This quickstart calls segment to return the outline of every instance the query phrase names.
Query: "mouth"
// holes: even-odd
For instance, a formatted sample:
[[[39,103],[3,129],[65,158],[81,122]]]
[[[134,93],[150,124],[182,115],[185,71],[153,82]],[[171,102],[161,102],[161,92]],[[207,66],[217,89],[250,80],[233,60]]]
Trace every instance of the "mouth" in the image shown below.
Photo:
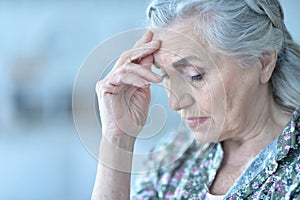
[[[192,129],[197,127],[206,122],[208,118],[209,117],[188,117],[190,118],[185,118],[185,121],[188,126]]]

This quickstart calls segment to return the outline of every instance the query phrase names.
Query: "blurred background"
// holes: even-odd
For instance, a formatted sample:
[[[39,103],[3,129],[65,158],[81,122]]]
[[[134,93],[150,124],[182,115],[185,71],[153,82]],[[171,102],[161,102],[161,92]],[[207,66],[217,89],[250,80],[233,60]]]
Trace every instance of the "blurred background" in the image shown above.
[[[111,36],[134,28],[145,27],[145,10],[150,0],[112,0],[108,1],[100,0],[0,0],[0,144],[0,200],[41,200],[77,200],[90,199],[96,170],[97,162],[85,149],[78,136],[72,117],[72,90],[76,75],[81,64],[95,46]],[[286,0],[281,2],[285,12],[287,26],[295,40],[300,42],[299,10],[300,6],[300,0]]]

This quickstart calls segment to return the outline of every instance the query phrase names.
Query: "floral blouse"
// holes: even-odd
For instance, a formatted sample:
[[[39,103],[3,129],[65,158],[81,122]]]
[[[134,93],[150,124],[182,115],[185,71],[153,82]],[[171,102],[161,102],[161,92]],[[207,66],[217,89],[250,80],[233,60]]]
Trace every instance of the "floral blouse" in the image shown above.
[[[224,198],[229,200],[240,199],[300,199],[300,109],[295,111],[292,118],[279,137],[270,144],[259,154],[242,174],[227,193]],[[204,156],[199,156],[203,150],[198,148],[195,141],[181,157],[174,162],[153,172],[142,175],[137,181],[131,192],[131,200],[162,199],[190,199],[192,200],[205,199],[208,189],[212,184],[223,159],[223,151],[220,143],[216,143]],[[147,163],[156,162],[157,158]],[[165,154],[163,157],[168,158]],[[180,143],[175,144],[180,145]]]

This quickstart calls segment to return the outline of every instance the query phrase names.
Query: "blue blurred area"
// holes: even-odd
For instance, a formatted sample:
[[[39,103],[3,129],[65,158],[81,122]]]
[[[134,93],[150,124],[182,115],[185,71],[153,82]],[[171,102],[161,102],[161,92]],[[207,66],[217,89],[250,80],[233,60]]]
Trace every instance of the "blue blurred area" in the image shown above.
[[[71,107],[73,83],[80,65],[96,45],[113,35],[133,28],[144,27],[145,12],[147,1],[137,0],[126,1],[118,0],[107,1],[85,0],[68,0],[56,1],[44,0],[40,1],[30,0],[0,0],[0,9],[0,127],[0,199],[7,200],[27,199],[32,200],[81,200],[90,198],[96,172],[97,161],[86,151],[77,134],[72,118],[72,112]]]
[[[80,65],[95,46],[112,35],[131,29],[145,26],[145,11],[148,1],[144,0],[132,0],[128,1],[116,0],[105,1],[101,0],[56,0],[52,1],[48,0],[0,0],[0,146],[0,199],[9,200],[27,199],[32,200],[76,200],[89,199],[91,194],[96,171],[97,161],[90,156],[81,143],[76,131],[72,118],[71,101],[73,83]],[[296,40],[300,42],[299,14],[300,1],[294,0],[282,1],[284,9],[288,28]]]

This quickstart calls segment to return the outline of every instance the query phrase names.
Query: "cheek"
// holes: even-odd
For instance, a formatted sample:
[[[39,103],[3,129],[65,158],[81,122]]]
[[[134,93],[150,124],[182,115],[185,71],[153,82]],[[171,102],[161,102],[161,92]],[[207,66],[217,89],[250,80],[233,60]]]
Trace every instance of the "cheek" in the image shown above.
[[[251,103],[255,102],[256,97],[257,98],[255,94],[257,90],[257,84],[255,84],[256,80],[255,74],[252,76],[251,74],[248,76],[240,74],[239,76],[231,77],[227,78],[224,82],[224,85],[226,93],[227,109],[230,114],[233,115],[233,114],[238,115],[241,113],[246,112],[246,111],[249,107]]]
[[[195,88],[193,94],[194,98],[197,103],[197,105],[198,109],[203,111],[207,114],[208,114],[212,112],[212,108],[213,102],[211,96],[212,95],[211,92],[207,86],[207,85],[202,86],[204,87],[199,88]]]
[[[201,88],[196,88],[197,92],[196,93],[195,98],[199,106],[209,114],[213,117],[214,116],[219,114],[224,115],[223,113],[225,112],[226,108],[225,104],[226,100],[225,101],[226,94],[223,82],[219,79],[215,77],[214,78],[206,80]]]

